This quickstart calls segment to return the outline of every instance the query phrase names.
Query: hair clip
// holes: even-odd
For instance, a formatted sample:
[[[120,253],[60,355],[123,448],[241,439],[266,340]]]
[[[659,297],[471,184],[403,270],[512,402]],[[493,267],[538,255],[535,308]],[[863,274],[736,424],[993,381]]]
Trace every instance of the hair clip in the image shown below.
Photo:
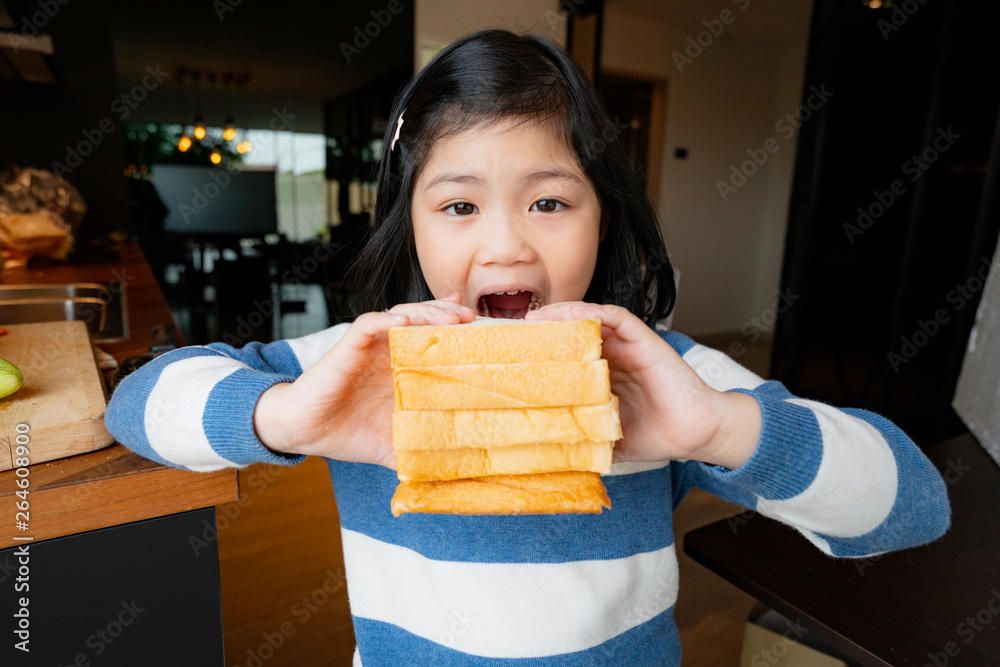
[[[405,108],[401,113],[397,123],[395,134],[391,142],[390,147],[390,152],[392,152],[400,135],[400,131],[403,124],[403,113],[405,112]]]

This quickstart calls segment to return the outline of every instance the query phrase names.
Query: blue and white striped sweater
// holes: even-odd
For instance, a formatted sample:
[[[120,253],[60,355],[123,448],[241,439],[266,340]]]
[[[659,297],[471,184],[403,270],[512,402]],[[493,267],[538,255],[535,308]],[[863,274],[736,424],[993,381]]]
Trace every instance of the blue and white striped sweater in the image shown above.
[[[763,414],[761,442],[749,462],[735,471],[691,461],[616,464],[604,480],[614,508],[599,515],[473,517],[411,514],[393,518],[388,507],[398,481],[393,470],[366,464],[328,461],[340,516],[349,596],[358,646],[355,664],[375,665],[679,665],[680,649],[673,612],[679,584],[671,515],[689,488],[696,486],[791,525],[829,555],[859,557],[926,543],[947,530],[950,514],[944,484],[939,474],[908,438],[889,421],[863,410],[842,410],[794,397],[778,382],[765,382],[723,355],[674,332],[658,332],[714,389],[745,392],[758,400]],[[254,435],[252,414],[260,394],[274,383],[293,380],[332,346],[347,328],[345,324],[299,339],[235,349],[221,344],[186,348],[163,355],[127,378],[115,393],[105,418],[110,431],[125,445],[144,456],[169,465],[203,471],[258,462],[292,464],[302,459],[268,451]]]

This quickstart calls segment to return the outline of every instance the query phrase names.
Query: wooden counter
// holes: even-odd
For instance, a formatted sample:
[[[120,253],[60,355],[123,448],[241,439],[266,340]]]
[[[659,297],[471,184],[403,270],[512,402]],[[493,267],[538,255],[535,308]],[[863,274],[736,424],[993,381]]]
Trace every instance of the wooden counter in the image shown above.
[[[239,499],[238,473],[233,469],[209,473],[198,473],[166,467],[143,458],[116,444],[94,452],[30,466],[30,531],[24,532],[15,530],[16,471],[0,472],[0,526],[0,549],[24,543],[23,538],[31,537],[34,542],[220,504]],[[138,245],[124,242],[121,246],[121,261],[113,264],[59,265],[35,269],[27,268],[2,271],[0,281],[7,284],[33,283],[114,282],[125,283],[130,333],[129,339],[118,343],[101,344],[100,348],[113,355],[119,362],[129,356],[146,353],[152,341],[151,328],[172,321],[172,316],[161,291]]]

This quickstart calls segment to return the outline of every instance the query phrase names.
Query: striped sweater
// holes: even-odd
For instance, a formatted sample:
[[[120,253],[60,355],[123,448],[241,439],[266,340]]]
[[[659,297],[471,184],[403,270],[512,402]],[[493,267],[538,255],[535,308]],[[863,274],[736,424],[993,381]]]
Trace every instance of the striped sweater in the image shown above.
[[[618,463],[604,479],[613,507],[599,515],[465,516],[410,514],[392,518],[389,501],[398,483],[394,471],[376,465],[328,461],[340,518],[349,599],[357,640],[354,665],[679,665],[680,647],[673,611],[678,591],[678,570],[671,514],[694,485],[790,525],[828,555],[860,557],[926,543],[942,535],[951,521],[945,486],[937,471],[904,433],[886,419],[867,411],[839,409],[794,397],[779,382],[764,381],[719,352],[696,344],[678,332],[660,334],[713,389],[748,393],[758,401],[763,417],[761,438],[755,453],[741,468],[730,470],[697,462]],[[222,344],[184,348],[164,354],[132,374],[117,389],[107,411],[107,427],[121,443],[149,459],[202,472],[254,463],[293,464],[302,459],[267,450],[254,433],[252,415],[261,392],[277,382],[292,381],[336,342],[349,325],[343,324],[302,338],[235,349]]]

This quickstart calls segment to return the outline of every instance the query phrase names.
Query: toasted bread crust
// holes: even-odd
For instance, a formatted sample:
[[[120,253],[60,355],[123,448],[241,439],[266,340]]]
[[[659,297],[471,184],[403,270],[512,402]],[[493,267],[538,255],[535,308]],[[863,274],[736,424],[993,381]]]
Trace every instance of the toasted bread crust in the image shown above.
[[[393,367],[419,367],[464,364],[493,364],[549,362],[593,361],[601,358],[602,337],[599,320],[580,320],[561,322],[541,322],[479,320],[466,325],[396,327],[389,330],[391,361]]]
[[[417,482],[403,482],[398,486],[391,503],[391,509],[394,516],[413,512],[476,515],[576,513],[600,513],[604,507],[611,509],[611,502],[598,473],[573,471],[507,476],[503,475],[447,481]]]

